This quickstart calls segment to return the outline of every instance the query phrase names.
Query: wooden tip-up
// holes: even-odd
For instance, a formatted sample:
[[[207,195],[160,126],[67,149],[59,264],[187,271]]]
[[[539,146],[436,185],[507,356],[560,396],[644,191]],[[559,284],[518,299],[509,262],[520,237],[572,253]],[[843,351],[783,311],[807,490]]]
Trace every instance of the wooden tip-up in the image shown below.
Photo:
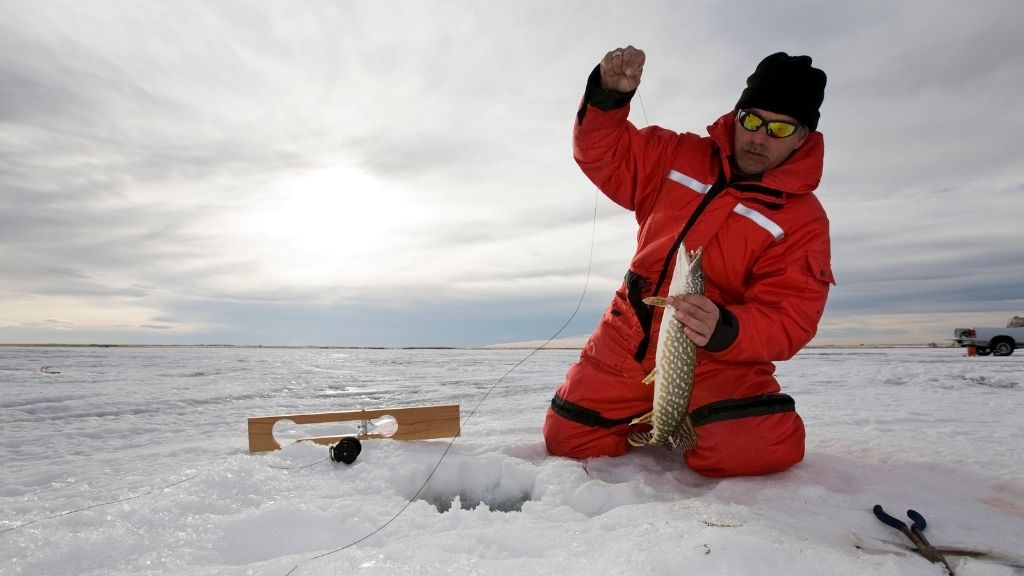
[[[457,437],[461,429],[459,405],[444,405],[334,412],[311,413],[252,417],[248,418],[249,452],[253,453],[277,450],[281,447],[272,434],[276,421],[288,420],[296,424],[316,424],[329,422],[358,421],[366,422],[386,415],[394,418],[398,426],[397,431],[390,437],[397,440],[413,440]],[[299,439],[329,445],[337,442],[344,436],[323,436]],[[384,437],[376,434],[353,434],[360,439],[371,439]]]

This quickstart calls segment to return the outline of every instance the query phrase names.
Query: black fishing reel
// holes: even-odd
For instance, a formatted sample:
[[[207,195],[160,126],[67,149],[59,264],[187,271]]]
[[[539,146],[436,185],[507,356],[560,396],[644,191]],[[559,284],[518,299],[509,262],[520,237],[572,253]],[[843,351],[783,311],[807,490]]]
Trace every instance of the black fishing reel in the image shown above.
[[[344,437],[335,445],[329,448],[330,459],[335,462],[342,462],[346,464],[352,464],[356,459],[361,451],[361,442],[355,437]]]

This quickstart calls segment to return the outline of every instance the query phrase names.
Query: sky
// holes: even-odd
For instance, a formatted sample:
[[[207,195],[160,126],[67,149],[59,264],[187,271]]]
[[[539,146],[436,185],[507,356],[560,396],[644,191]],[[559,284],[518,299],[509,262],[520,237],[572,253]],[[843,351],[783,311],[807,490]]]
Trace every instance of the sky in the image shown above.
[[[608,50],[632,44],[648,54],[641,87],[630,114],[632,122],[698,133],[732,107],[758,60],[776,51],[810,55],[829,77],[819,128],[826,141],[825,171],[818,193],[831,221],[834,286],[814,344],[943,343],[958,326],[1001,325],[1024,310],[1024,165],[1019,158],[1024,119],[1021,24],[1024,5],[1016,0],[869,2],[656,1],[632,3],[597,1],[288,1],[0,1],[0,343],[215,344],[360,346],[475,346],[586,335],[594,328],[628,266],[636,240],[634,217],[599,194],[571,158],[571,126],[587,75]]]

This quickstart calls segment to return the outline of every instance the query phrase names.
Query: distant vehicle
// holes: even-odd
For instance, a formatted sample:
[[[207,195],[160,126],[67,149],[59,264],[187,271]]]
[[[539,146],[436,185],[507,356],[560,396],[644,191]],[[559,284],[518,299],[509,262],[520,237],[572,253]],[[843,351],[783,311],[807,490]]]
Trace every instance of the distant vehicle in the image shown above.
[[[992,355],[997,356],[1010,356],[1015,349],[1024,347],[1024,318],[1015,315],[1008,323],[1006,327],[994,327],[958,328],[954,329],[954,340],[959,347],[974,347],[977,355],[982,356]]]

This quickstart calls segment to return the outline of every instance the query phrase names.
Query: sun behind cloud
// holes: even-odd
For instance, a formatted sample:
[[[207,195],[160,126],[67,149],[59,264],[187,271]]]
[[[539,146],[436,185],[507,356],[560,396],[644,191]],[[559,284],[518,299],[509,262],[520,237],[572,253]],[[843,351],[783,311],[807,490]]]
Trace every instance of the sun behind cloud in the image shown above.
[[[281,179],[253,202],[252,208],[232,218],[231,227],[240,246],[261,267],[260,276],[288,285],[315,286],[339,282],[354,284],[370,283],[393,264],[396,257],[415,229],[428,222],[430,212],[417,202],[414,194],[397,186],[376,179],[352,166],[338,165]]]

